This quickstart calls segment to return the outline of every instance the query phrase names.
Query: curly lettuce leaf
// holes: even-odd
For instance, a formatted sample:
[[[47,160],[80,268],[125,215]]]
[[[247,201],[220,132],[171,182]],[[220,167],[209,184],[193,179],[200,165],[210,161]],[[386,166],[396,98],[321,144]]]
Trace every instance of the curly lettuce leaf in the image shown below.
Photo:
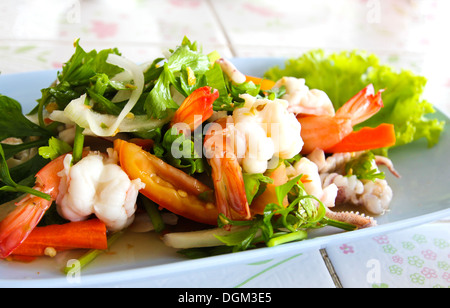
[[[325,91],[333,103],[336,110],[363,88],[372,82],[376,90],[385,89],[383,96],[384,107],[373,117],[355,127],[355,131],[363,126],[375,127],[383,123],[393,124],[395,128],[397,141],[395,146],[407,144],[421,138],[426,138],[430,147],[438,143],[441,134],[444,129],[445,122],[431,117],[435,110],[432,104],[422,98],[426,83],[426,79],[407,70],[397,71],[386,65],[382,65],[376,56],[362,51],[355,51],[327,54],[322,50],[314,50],[294,59],[287,60],[284,68],[274,67],[265,72],[265,77],[275,81],[284,76],[290,76],[304,79],[309,87]],[[383,154],[387,154],[388,149],[384,149]]]

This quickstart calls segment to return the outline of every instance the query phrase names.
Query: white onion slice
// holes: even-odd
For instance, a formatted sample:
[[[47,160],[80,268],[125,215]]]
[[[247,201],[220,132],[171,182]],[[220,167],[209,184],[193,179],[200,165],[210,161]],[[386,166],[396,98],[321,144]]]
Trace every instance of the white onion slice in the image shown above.
[[[49,117],[53,120],[67,123],[68,119],[82,127],[91,131],[94,135],[106,137],[107,136],[113,136],[120,131],[119,127],[130,113],[132,109],[136,104],[142,93],[144,88],[144,75],[141,67],[138,65],[120,56],[114,54],[110,54],[107,59],[107,62],[122,68],[130,74],[136,88],[132,91],[128,101],[118,116],[102,114],[92,111],[90,106],[85,105],[86,95],[83,95],[79,98],[72,101],[65,109],[63,115],[59,112],[54,111]]]

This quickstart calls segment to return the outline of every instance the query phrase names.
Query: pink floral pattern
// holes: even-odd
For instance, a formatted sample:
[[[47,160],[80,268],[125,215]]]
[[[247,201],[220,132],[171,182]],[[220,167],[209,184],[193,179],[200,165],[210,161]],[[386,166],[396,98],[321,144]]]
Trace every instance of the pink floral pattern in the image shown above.
[[[442,278],[448,282],[449,284],[450,282],[450,273],[448,272],[444,272],[442,276]]]
[[[343,245],[339,247],[344,254],[352,254],[354,253],[354,249],[353,246],[349,246],[348,244],[343,244]]]
[[[433,251],[429,249],[427,250],[425,250],[421,252],[425,259],[432,260],[436,260],[437,256],[437,254]]]
[[[424,267],[421,272],[421,273],[424,277],[428,279],[437,278],[438,276],[435,270],[427,267]]]
[[[97,20],[93,20],[95,21],[92,21],[92,27],[91,31],[96,34],[96,35],[98,39],[102,39],[114,37],[116,36],[119,28],[119,25],[115,22],[106,22]]]
[[[202,1],[196,0],[170,0],[169,3],[176,7],[184,7],[195,8],[199,7],[202,3]]]
[[[389,239],[387,235],[382,235],[380,236],[374,237],[373,240],[379,244],[381,245],[384,244],[389,244]]]
[[[397,255],[396,255],[392,257],[392,259],[394,263],[403,264],[404,261],[402,257]]]

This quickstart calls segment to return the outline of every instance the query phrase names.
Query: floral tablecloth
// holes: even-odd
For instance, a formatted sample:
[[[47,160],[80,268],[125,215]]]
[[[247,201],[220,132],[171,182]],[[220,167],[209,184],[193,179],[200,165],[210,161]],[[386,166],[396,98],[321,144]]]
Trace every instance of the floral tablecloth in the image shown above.
[[[376,54],[386,63],[396,67],[409,69],[428,78],[426,97],[445,113],[450,116],[450,72],[449,42],[441,32],[450,29],[450,0],[277,0],[132,0],[128,1],[112,0],[1,0],[0,8],[0,72],[6,74],[60,68],[73,52],[73,42],[77,37],[86,50],[116,47],[128,58],[140,63],[160,56],[162,50],[176,46],[184,35],[201,43],[205,51],[217,50],[223,57],[286,57],[297,56],[307,50],[320,48],[331,51],[351,49],[365,49]],[[254,264],[243,264],[227,269],[214,269],[199,273],[189,273],[182,277],[170,276],[147,280],[128,281],[124,286],[191,287],[363,287],[381,288],[386,287],[450,287],[450,230],[448,222],[442,221],[358,241],[328,247],[324,250],[303,252],[296,255],[276,258]]]

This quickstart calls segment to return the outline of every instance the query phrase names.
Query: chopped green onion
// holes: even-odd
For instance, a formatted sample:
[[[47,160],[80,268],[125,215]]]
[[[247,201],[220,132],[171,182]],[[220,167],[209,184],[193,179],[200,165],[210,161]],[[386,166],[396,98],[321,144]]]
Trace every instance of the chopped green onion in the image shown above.
[[[76,130],[74,143],[73,150],[73,157],[72,164],[74,164],[81,160],[82,156],[83,149],[84,143],[84,137],[83,133],[84,129],[78,125],[76,125]]]
[[[267,246],[269,247],[273,247],[279,245],[290,242],[303,240],[307,238],[307,232],[303,230],[302,230],[294,232],[290,233],[289,233],[274,237],[267,242]]]
[[[160,232],[164,230],[165,226],[165,224],[163,220],[160,212],[158,208],[157,204],[147,198],[143,197],[139,199],[141,203],[144,207],[154,227],[155,232],[159,233]]]
[[[107,250],[95,249],[91,249],[78,259],[79,265],[79,269],[77,270],[80,270],[86,266],[93,261],[93,260],[106,251],[111,248],[111,247],[124,232],[125,231],[118,231],[120,232],[116,232],[109,237],[107,241],[108,248]],[[74,270],[74,266],[73,265],[71,266],[67,266],[62,269],[63,273],[68,274],[73,270]]]

